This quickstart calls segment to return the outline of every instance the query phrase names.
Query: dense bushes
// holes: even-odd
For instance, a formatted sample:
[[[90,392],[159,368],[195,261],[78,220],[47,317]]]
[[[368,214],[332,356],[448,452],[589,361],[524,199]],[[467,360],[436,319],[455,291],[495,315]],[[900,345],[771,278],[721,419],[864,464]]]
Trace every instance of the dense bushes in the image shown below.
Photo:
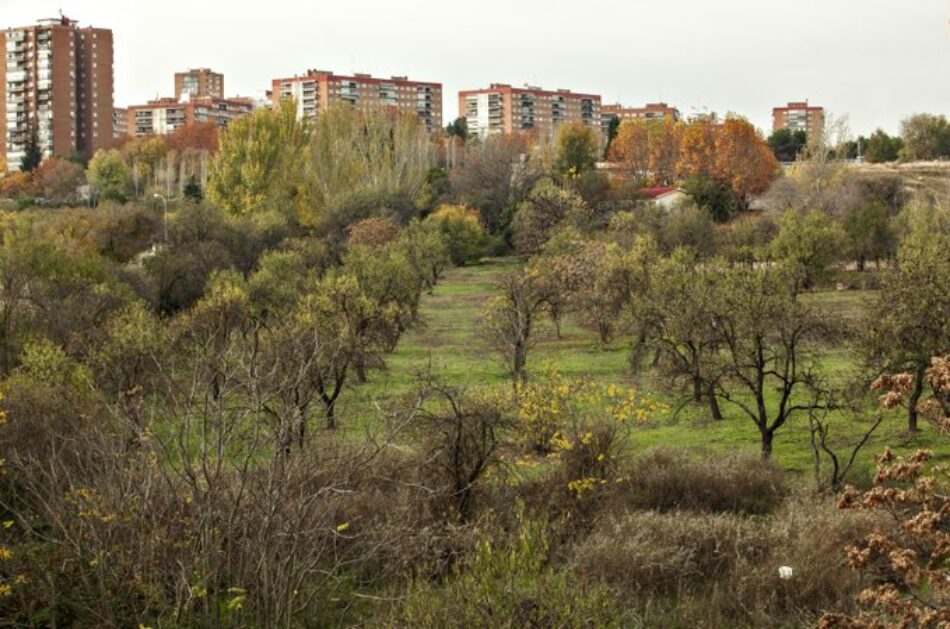
[[[630,473],[630,502],[637,507],[665,511],[685,510],[703,512],[765,514],[774,511],[781,503],[788,492],[784,473],[773,464],[756,457],[744,455],[690,456],[688,452],[672,450],[655,450],[636,458]]]
[[[847,600],[861,589],[860,580],[848,571],[842,545],[873,529],[875,518],[843,517],[830,502],[801,497],[791,499],[768,519],[750,519],[731,513],[713,513],[635,511],[606,513],[584,542],[579,543],[573,558],[581,580],[608,583],[617,596],[631,597],[647,610],[647,626],[728,626],[745,627],[776,626],[798,627],[813,624],[828,606],[848,606]],[[778,566],[792,566],[794,577],[786,582],[778,577]]]

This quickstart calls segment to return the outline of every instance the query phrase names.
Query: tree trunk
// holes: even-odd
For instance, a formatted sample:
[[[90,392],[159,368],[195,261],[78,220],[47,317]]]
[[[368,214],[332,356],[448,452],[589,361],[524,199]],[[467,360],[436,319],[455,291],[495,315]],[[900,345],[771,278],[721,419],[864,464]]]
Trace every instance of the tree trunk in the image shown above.
[[[719,403],[713,387],[709,386],[706,392],[706,396],[713,421],[719,421],[723,420],[723,417]]]
[[[513,373],[515,384],[519,382],[523,384],[527,381],[526,372],[526,346],[524,342],[520,341],[515,343],[513,358]]]
[[[703,385],[702,378],[694,374],[692,378],[693,392],[693,401],[697,403],[701,402],[703,398]]]
[[[908,431],[911,433],[919,432],[918,421],[918,404],[923,392],[924,384],[924,379],[926,375],[926,367],[918,367],[915,376],[914,389],[908,401]]]
[[[335,403],[331,402],[331,403],[327,405],[326,412],[326,426],[328,430],[335,430],[336,426],[335,415]]]
[[[761,436],[761,458],[765,461],[770,460],[772,453],[773,432],[766,430],[760,430]]]
[[[364,356],[359,356],[355,359],[354,364],[355,368],[357,377],[357,381],[361,384],[366,383],[367,379],[366,370],[366,362]]]

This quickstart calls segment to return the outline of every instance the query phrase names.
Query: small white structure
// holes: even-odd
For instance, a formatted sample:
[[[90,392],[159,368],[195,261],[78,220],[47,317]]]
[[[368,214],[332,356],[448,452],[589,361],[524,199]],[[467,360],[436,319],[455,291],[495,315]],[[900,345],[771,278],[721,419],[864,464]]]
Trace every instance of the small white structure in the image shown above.
[[[650,203],[664,210],[669,211],[691,198],[684,190],[674,187],[654,187],[652,188],[644,188],[639,191]]]
[[[673,190],[660,194],[653,199],[654,204],[666,210],[670,210],[676,207],[682,202],[683,202],[691,197],[687,193],[680,189],[673,189]]]
[[[794,576],[794,572],[792,566],[780,566],[778,569],[779,577],[783,580],[789,580]]]

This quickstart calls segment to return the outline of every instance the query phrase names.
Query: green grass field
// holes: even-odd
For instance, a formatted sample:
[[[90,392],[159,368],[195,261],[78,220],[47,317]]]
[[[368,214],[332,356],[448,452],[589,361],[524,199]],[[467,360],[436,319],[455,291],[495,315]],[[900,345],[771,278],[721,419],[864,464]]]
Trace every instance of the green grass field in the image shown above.
[[[421,311],[424,324],[404,335],[395,353],[386,357],[387,370],[371,373],[370,382],[344,394],[340,404],[340,418],[354,427],[373,416],[370,405],[411,388],[415,375],[429,369],[447,382],[469,386],[510,386],[505,370],[480,336],[479,319],[486,299],[490,298],[497,276],[518,264],[510,260],[489,260],[480,265],[449,270],[432,295],[424,296]],[[538,329],[539,341],[529,356],[529,369],[536,369],[546,360],[555,359],[562,375],[626,384],[667,405],[671,409],[634,428],[631,446],[636,449],[660,446],[688,447],[700,451],[759,452],[759,435],[753,423],[735,407],[723,403],[724,421],[714,422],[708,416],[705,405],[682,404],[683,396],[660,386],[656,375],[647,370],[635,378],[627,364],[629,345],[622,337],[609,349],[600,348],[593,333],[569,318],[562,326],[562,339],[555,338],[553,326],[543,325]],[[950,459],[950,444],[927,424],[919,434],[907,434],[904,415],[897,410],[890,414],[860,455],[857,475],[866,475],[872,466],[871,456],[889,445],[898,452],[928,447],[937,451],[939,458]],[[776,435],[773,456],[776,463],[804,478],[811,478],[812,458],[807,417],[803,415],[791,419]],[[847,321],[856,325],[871,294],[863,291],[827,291],[810,294],[806,298],[840,314]],[[868,425],[868,418],[878,411],[870,396],[866,413],[833,415],[830,442],[839,446],[846,457],[851,451],[844,448],[858,439]],[[830,379],[845,383],[855,372],[854,358],[844,349],[831,348],[824,355],[822,367]]]

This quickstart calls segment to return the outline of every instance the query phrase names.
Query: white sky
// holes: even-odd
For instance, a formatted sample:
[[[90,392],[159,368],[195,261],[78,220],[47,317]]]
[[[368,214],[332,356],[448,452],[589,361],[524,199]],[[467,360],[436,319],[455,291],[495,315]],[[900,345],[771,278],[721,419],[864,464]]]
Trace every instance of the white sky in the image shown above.
[[[489,82],[527,83],[603,95],[605,104],[618,100],[631,106],[663,99],[688,114],[693,107],[741,114],[768,131],[772,106],[806,98],[835,115],[848,114],[853,134],[867,134],[879,126],[894,134],[902,118],[917,111],[950,114],[950,0],[680,0],[677,4],[654,0],[471,0],[441,3],[430,0],[187,0],[0,0],[0,26],[21,26],[62,11],[82,24],[113,29],[115,40],[115,105],[139,104],[156,95],[173,95],[173,73],[191,67],[210,67],[224,74],[227,95],[261,96],[273,78],[292,75],[314,67],[342,73],[361,71],[384,76],[396,74],[443,83],[445,121],[457,116],[457,91],[487,86]]]

